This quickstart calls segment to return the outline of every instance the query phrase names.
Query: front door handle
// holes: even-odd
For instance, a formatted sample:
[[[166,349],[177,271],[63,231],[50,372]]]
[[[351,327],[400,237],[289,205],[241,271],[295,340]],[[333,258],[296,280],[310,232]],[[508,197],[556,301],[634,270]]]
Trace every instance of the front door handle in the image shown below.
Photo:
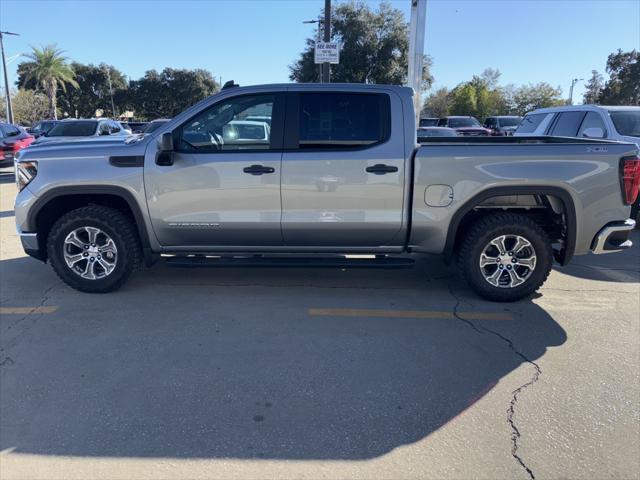
[[[267,167],[262,165],[252,165],[243,169],[243,172],[246,173],[253,175],[260,175],[273,173],[275,172],[275,168],[271,167]]]
[[[378,175],[383,175],[387,173],[392,173],[398,171],[398,167],[389,165],[380,164],[376,164],[376,165],[368,167],[364,170],[368,173],[372,173]]]

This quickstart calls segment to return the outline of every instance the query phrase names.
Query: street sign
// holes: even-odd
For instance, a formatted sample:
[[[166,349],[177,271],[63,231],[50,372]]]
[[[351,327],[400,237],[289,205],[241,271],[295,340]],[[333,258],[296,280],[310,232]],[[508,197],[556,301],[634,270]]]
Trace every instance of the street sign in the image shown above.
[[[333,64],[339,64],[339,43],[335,42],[316,42],[315,49],[315,53],[314,60],[316,64],[328,63]]]

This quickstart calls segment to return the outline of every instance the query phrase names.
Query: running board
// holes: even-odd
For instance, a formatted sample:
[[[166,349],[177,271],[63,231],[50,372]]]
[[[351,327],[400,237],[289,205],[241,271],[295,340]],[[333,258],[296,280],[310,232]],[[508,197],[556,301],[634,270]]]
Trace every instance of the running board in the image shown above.
[[[197,267],[262,267],[275,268],[284,267],[289,268],[293,267],[308,268],[384,268],[388,269],[411,268],[416,263],[412,258],[377,256],[373,258],[320,257],[273,257],[263,256],[241,257],[217,257],[195,256],[176,256],[164,258],[169,266],[186,268]]]

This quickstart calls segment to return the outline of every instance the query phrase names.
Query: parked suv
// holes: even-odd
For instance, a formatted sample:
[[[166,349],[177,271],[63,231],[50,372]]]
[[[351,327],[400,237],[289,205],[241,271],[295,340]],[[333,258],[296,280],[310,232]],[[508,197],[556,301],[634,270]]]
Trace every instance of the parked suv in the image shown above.
[[[85,140],[94,137],[126,137],[131,134],[113,119],[67,119],[60,121],[46,133],[38,138],[34,143],[35,145],[72,140]]]
[[[526,114],[513,135],[520,136],[541,136],[545,135],[603,139],[635,143],[640,146],[640,106],[611,106],[589,105],[575,105],[538,109]]]
[[[512,135],[522,120],[522,117],[518,116],[490,116],[485,119],[484,127],[490,130],[492,136],[508,136]]]
[[[483,128],[479,121],[474,117],[470,116],[448,116],[440,119],[437,126],[452,128],[460,135],[465,136],[486,136],[492,132],[485,128]]]

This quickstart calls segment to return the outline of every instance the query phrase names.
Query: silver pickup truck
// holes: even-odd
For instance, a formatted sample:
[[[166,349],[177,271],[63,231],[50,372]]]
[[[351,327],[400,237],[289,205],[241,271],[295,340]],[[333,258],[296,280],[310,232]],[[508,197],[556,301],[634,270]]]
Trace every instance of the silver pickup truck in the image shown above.
[[[574,255],[620,251],[631,246],[628,236],[635,223],[627,218],[640,184],[640,162],[636,145],[592,140],[557,138],[442,138],[418,146],[411,89],[396,86],[295,84],[229,88],[197,104],[149,134],[117,142],[67,142],[24,149],[16,160],[17,196],[14,214],[24,249],[31,256],[50,263],[63,281],[83,292],[109,292],[121,286],[133,271],[162,257],[176,265],[227,265],[399,267],[411,266],[416,254],[442,254],[448,262],[456,257],[463,276],[479,295],[497,301],[513,301],[527,296],[544,284],[554,260],[565,266]]]

